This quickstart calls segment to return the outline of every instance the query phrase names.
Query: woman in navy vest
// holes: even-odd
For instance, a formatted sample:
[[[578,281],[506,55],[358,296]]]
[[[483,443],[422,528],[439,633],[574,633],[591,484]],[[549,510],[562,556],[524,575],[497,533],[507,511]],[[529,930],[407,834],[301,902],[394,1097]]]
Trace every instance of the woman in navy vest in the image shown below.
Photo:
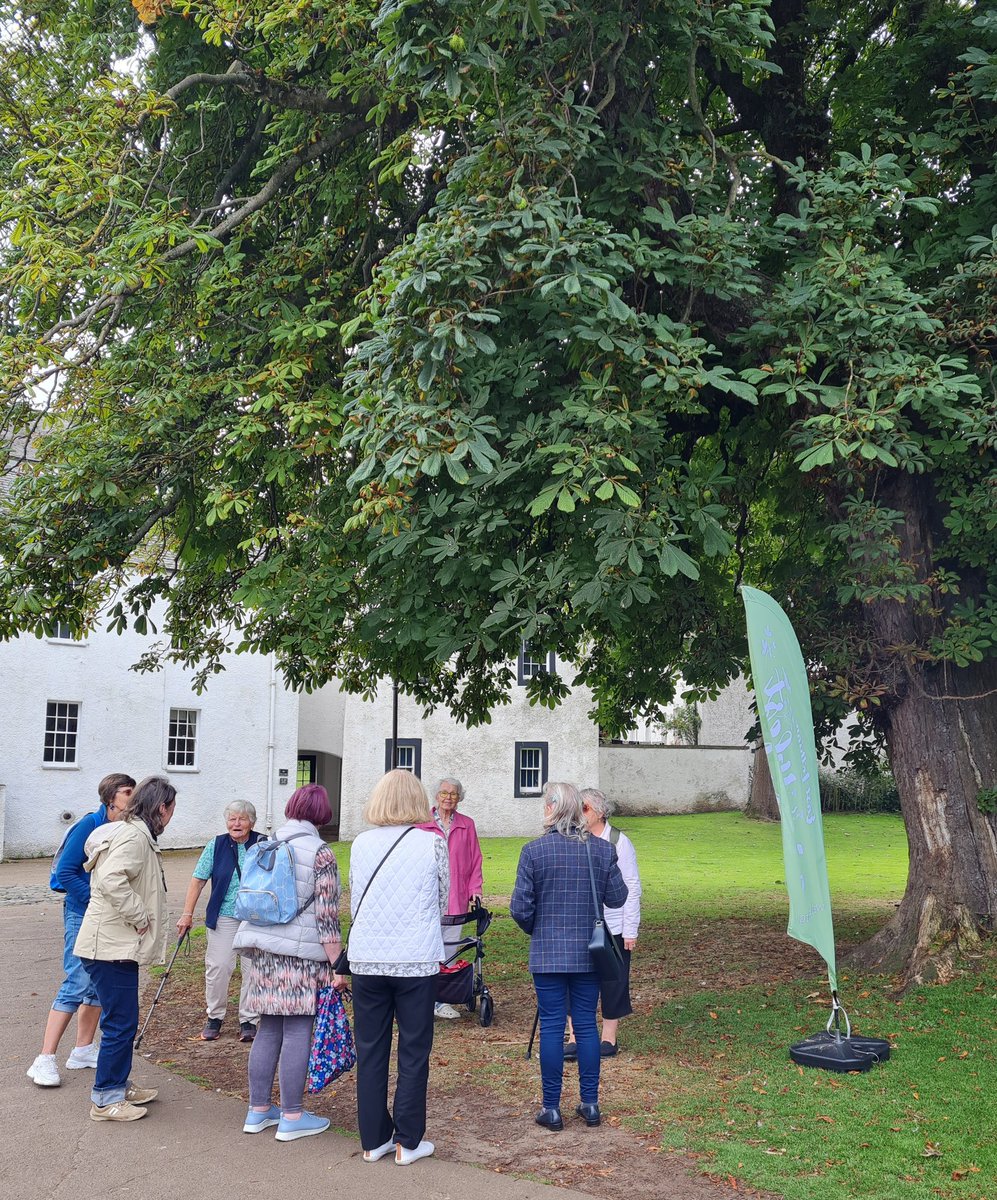
[[[253,828],[257,818],[255,807],[248,801],[236,800],[229,803],[224,811],[227,832],[216,837],[206,845],[196,865],[184,900],[184,910],[177,922],[177,931],[181,936],[191,928],[197,902],[206,883],[210,880],[211,886],[206,913],[207,941],[205,965],[206,1023],[201,1034],[203,1041],[218,1039],[226,1012],[229,984],[237,956],[233,943],[240,922],[234,917],[234,905],[247,849],[262,837]],[[251,1042],[255,1036],[258,1016],[247,1007],[247,967],[244,960],[241,967],[242,984],[239,1003],[240,1041]]]

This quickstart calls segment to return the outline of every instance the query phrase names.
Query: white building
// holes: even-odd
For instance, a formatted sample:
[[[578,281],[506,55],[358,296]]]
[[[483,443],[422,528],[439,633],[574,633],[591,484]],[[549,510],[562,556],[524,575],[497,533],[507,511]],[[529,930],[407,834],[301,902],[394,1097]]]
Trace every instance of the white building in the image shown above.
[[[443,775],[459,778],[467,793],[461,811],[472,818],[482,836],[524,835],[539,832],[541,814],[538,799],[545,781],[563,779],[585,786],[599,786],[599,731],[588,716],[593,700],[588,689],[578,687],[566,701],[553,710],[529,704],[526,694],[529,674],[539,663],[521,654],[510,703],[493,709],[491,722],[468,730],[441,708],[424,718],[419,704],[402,695],[398,701],[398,764],[415,770],[431,790]],[[390,763],[392,723],[392,687],[383,684],[370,704],[352,696],[345,705],[341,837],[352,838],[363,828],[359,814],[367,794]],[[552,654],[547,669],[556,668]]]
[[[165,774],[178,789],[177,811],[162,839],[167,848],[198,846],[223,829],[222,810],[229,799],[249,799],[257,807],[259,829],[279,825],[287,799],[298,784],[316,780],[328,789],[335,813],[326,836],[350,839],[363,828],[360,813],[371,788],[389,764],[393,698],[389,683],[369,702],[329,685],[309,695],[288,691],[268,656],[233,653],[199,696],[193,689],[191,673],[172,664],[153,674],[130,670],[148,648],[152,637],[96,631],[82,641],[24,635],[0,647],[0,858],[53,854],[71,823],[96,806],[98,780],[112,770],[135,775]],[[431,789],[443,774],[460,778],[468,792],[464,807],[483,835],[530,836],[539,826],[538,798],[544,781],[559,778],[603,789],[631,813],[743,807],[748,799],[750,752],[742,740],[749,723],[744,692],[723,701],[715,713],[704,707],[703,731],[717,727],[710,753],[701,748],[621,745],[600,746],[597,728],[590,719],[591,693],[581,687],[554,710],[528,705],[526,683],[532,670],[556,668],[553,654],[546,663],[521,654],[510,703],[494,710],[491,723],[467,730],[442,709],[424,717],[417,703],[402,695],[398,701],[399,764],[414,770]]]
[[[114,770],[134,775],[166,774],[179,792],[175,815],[163,837],[164,847],[194,846],[223,829],[222,809],[236,797],[253,801],[263,826],[268,813],[279,818],[294,782],[298,732],[298,697],[284,689],[268,658],[250,655],[232,656],[231,668],[211,680],[209,691],[199,696],[192,690],[190,673],[172,664],[156,674],[138,674],[129,669],[148,647],[148,640],[130,631],[122,635],[98,631],[83,641],[73,641],[68,635],[44,640],[26,634],[0,647],[0,811],[3,820],[1,850],[4,858],[54,853],[70,823],[96,807],[98,780]]]

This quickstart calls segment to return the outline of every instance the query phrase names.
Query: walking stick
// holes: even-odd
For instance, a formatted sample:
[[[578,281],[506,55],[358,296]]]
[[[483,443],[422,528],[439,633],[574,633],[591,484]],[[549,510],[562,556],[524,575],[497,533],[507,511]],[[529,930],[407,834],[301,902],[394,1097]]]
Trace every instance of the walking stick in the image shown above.
[[[186,941],[186,953],[190,954],[190,930],[188,929],[179,938],[165,973],[162,978],[154,998],[141,1029],[134,1043],[134,1050],[138,1051],[156,1006],[167,982],[181,948]]]
[[[531,1034],[525,1056],[528,1061],[532,1055],[532,1051],[538,1028],[539,1022],[539,1006],[537,1006],[533,1023]]]

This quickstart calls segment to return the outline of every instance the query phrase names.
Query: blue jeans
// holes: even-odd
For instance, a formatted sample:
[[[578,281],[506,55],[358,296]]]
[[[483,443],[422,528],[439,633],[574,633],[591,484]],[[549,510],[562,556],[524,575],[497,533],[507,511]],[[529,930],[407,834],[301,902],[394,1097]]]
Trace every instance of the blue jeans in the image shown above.
[[[594,972],[582,973],[537,973],[533,976],[537,998],[540,1023],[540,1062],[544,1108],[559,1108],[562,1092],[564,1036],[567,1017],[570,1013],[577,1049],[580,1097],[581,1103],[597,1103],[601,1061],[597,1022],[597,1009],[599,998],[599,979]]]
[[[99,1002],[95,988],[81,961],[74,953],[74,945],[82,923],[84,914],[75,912],[65,903],[63,912],[64,928],[64,941],[63,962],[65,978],[52,1004],[53,1010],[68,1013],[75,1013],[80,1005],[98,1006]]]
[[[139,1016],[138,982],[139,972],[137,962],[126,960],[111,962],[83,958],[82,962],[95,986],[102,1010],[100,1021],[102,1036],[99,1048],[95,1079],[91,1097],[93,1104],[103,1106],[124,1100],[130,1081],[134,1040],[138,1030]]]

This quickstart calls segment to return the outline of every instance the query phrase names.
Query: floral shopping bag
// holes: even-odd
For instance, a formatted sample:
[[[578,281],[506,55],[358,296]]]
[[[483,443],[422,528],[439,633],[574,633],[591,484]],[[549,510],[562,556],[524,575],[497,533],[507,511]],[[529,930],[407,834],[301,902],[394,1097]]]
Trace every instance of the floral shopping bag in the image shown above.
[[[330,986],[318,990],[312,1043],[307,1076],[307,1091],[312,1094],[320,1091],[355,1065],[356,1055],[352,1033],[341,995],[336,989]]]

